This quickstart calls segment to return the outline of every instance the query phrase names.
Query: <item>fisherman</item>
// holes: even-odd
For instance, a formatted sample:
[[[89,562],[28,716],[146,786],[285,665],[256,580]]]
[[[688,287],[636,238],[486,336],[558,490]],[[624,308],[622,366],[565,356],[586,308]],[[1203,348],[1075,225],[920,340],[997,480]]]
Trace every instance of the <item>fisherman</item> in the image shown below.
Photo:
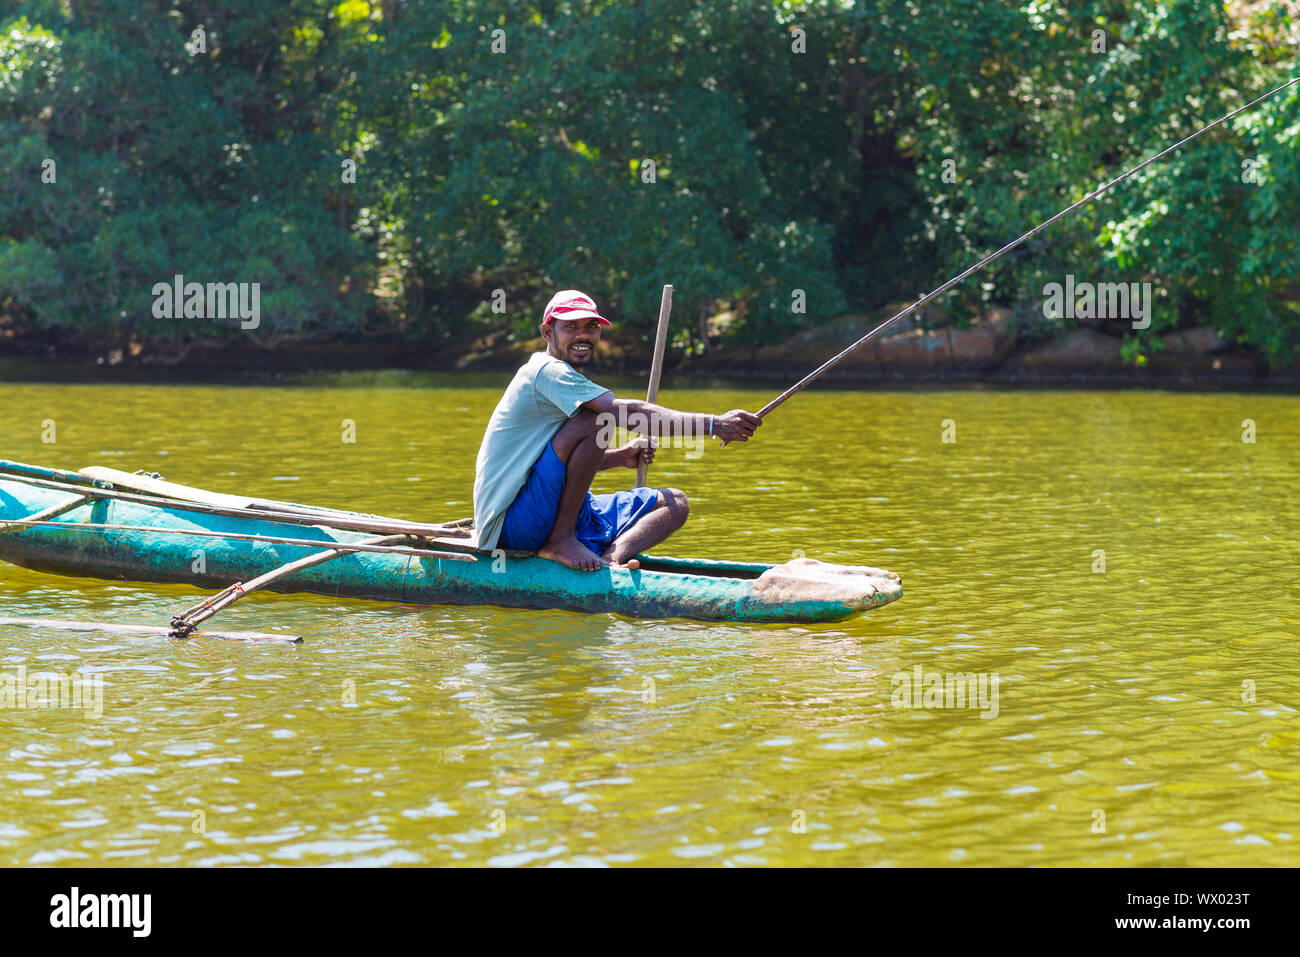
[[[749,440],[762,420],[743,409],[717,415],[676,411],[636,399],[619,398],[578,371],[592,360],[603,328],[611,325],[590,297],[574,289],[556,292],[545,308],[541,328],[547,351],[533,354],[517,373],[492,414],[477,456],[474,492],[474,518],[479,549],[506,548],[528,550],[576,569],[592,571],[604,564],[619,564],[664,540],[686,522],[689,507],[686,495],[679,488],[637,488],[593,496],[589,489],[596,472],[615,467],[633,468],[654,461],[654,434],[716,437],[724,443]],[[608,447],[614,421],[643,435],[619,449]]]

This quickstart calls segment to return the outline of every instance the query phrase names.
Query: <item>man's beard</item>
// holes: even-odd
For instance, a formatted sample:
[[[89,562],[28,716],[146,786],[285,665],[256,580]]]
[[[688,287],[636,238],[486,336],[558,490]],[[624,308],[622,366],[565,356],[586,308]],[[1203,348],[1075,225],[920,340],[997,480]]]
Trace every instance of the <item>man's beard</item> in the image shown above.
[[[566,351],[566,357],[568,362],[573,365],[579,365],[588,363],[594,355],[595,351],[594,343],[587,343],[588,348],[575,354],[574,350],[575,346],[571,345]]]

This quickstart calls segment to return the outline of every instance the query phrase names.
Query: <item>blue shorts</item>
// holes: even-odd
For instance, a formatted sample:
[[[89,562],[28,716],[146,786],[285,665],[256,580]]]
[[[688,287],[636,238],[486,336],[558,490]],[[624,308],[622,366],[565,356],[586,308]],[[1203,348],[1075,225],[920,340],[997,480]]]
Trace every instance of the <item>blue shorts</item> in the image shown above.
[[[525,483],[507,511],[498,544],[504,548],[536,551],[547,541],[553,528],[566,477],[566,469],[549,442],[528,473]],[[576,537],[579,542],[598,555],[658,504],[658,489],[641,487],[630,490],[598,495],[588,494],[576,520]]]

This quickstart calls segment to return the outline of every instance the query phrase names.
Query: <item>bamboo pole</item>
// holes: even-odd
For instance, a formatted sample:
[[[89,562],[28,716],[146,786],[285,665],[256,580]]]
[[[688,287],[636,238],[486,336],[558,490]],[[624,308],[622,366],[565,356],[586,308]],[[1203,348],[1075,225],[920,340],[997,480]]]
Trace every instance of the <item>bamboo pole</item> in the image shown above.
[[[172,618],[170,636],[176,638],[184,638],[189,636],[201,622],[205,621],[243,597],[297,571],[312,567],[335,559],[346,553],[342,546],[315,553],[285,564],[245,583],[235,582],[211,599],[207,599]],[[399,540],[405,536],[381,536],[365,540],[362,544],[376,546]]]
[[[97,485],[96,481],[91,477],[81,473],[43,467],[7,460],[0,460],[0,472],[16,474],[65,482],[70,484],[87,485]]]
[[[666,344],[666,339],[672,303],[673,285],[667,284],[663,288],[653,356],[647,393],[647,402],[653,403],[657,400]],[[636,487],[645,487],[648,471],[648,464],[641,462],[637,466]]]
[[[32,514],[22,521],[0,521],[0,535],[13,531],[23,525],[44,524],[67,524],[49,522],[47,521],[81,506],[93,499],[87,495],[79,495],[73,499]]]
[[[24,475],[10,474],[4,479],[44,488],[74,492],[98,499],[105,499],[219,516],[253,519],[276,523],[313,527],[325,527],[355,531],[409,535],[417,537],[434,537],[459,530],[461,524],[434,525],[397,520],[349,518],[339,513],[315,514],[308,512],[284,512],[228,508],[154,496],[76,485]]]
[[[22,527],[51,527],[63,529],[83,529],[97,531],[124,531],[278,544],[315,548],[326,547],[344,552],[361,552],[386,553],[462,561],[478,561],[475,556],[466,552],[441,551],[401,545],[381,545],[364,542],[337,542],[329,540],[303,539],[228,532],[215,532],[192,529],[164,528],[146,526],[48,521],[33,517],[19,520],[0,520],[0,534]],[[400,535],[396,538],[420,538],[416,536]]]

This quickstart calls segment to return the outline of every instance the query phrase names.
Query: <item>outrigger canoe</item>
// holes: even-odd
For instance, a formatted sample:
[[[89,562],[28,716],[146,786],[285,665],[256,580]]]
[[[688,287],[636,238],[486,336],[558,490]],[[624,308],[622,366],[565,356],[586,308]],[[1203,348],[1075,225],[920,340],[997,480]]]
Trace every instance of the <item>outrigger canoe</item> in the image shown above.
[[[640,569],[609,568],[584,573],[525,552],[477,552],[468,522],[436,527],[436,536],[410,535],[409,544],[469,553],[474,562],[383,552],[351,552],[277,580],[270,589],[417,604],[488,605],[615,614],[640,618],[682,618],[736,622],[823,622],[851,618],[894,601],[903,595],[899,576],[886,570],[801,559],[775,564],[640,555]],[[363,526],[376,516],[212,493],[105,469],[59,472],[25,466],[30,472],[64,480],[52,481],[10,473],[0,474],[0,521],[30,520],[44,513],[44,525],[0,527],[0,559],[40,572],[102,579],[185,584],[217,589],[244,582],[331,545],[373,541],[364,530],[340,529],[337,524]],[[307,523],[253,518],[257,508],[308,516]],[[311,545],[209,537],[216,533],[264,538],[290,536]]]

